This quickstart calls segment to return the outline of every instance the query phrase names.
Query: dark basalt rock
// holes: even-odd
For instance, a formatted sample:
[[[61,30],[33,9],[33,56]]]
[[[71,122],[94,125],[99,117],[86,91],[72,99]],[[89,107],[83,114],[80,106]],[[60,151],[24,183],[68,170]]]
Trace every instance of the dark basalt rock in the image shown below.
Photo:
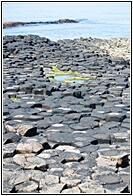
[[[112,113],[108,113],[106,116],[106,120],[109,121],[111,121],[122,122],[126,117],[127,116],[121,113],[115,112],[117,113],[113,112]]]
[[[57,132],[54,133],[48,133],[47,137],[48,139],[48,141],[52,141],[58,144],[67,144],[71,145],[73,143],[74,139],[70,134],[62,132],[58,132],[58,135]]]
[[[110,135],[106,134],[102,134],[98,133],[99,134],[94,134],[93,137],[98,140],[98,144],[103,144],[108,143],[106,144],[111,144],[111,140]]]
[[[56,42],[52,41],[47,38],[34,35],[20,35],[16,36],[3,36],[3,125],[3,177],[4,181],[3,192],[6,193],[45,193],[101,193],[130,193],[130,97],[130,81],[129,38],[104,40],[92,38],[82,38],[71,40],[60,40]],[[69,83],[52,81],[47,74],[52,73],[52,65],[63,71],[77,71],[80,76],[88,74],[96,79],[87,79],[82,83]],[[55,24],[60,24],[64,22],[72,22],[68,20],[60,20],[58,21],[51,21]]]
[[[6,143],[8,144],[4,144],[3,147],[3,158],[13,157],[15,155],[16,151],[17,144],[11,143]]]
[[[4,144],[11,143],[18,143],[20,141],[21,137],[21,136],[15,133],[11,132],[12,133],[7,133],[3,135],[3,142]]]
[[[73,94],[74,97],[78,98],[82,98],[82,94],[81,91],[74,91]]]

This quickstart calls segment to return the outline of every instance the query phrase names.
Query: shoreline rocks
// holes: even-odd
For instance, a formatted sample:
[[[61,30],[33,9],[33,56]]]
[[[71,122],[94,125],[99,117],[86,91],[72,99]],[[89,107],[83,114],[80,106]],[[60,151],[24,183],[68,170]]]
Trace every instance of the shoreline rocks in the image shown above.
[[[67,40],[52,41],[47,38],[34,35],[25,36],[19,35],[17,36],[4,36],[3,39],[3,193],[65,193],[129,193],[130,191],[130,88],[130,40],[127,38],[105,40],[95,38]],[[80,84],[75,82],[71,83],[64,83],[60,81],[51,81],[48,75],[52,69],[52,65],[63,71],[67,70],[78,71],[81,75],[88,74],[95,76],[95,80],[89,79]]]

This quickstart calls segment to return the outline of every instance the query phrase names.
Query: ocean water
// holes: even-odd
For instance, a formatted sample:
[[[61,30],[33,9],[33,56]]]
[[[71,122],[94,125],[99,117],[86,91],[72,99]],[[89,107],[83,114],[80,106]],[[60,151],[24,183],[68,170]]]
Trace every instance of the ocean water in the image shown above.
[[[61,39],[72,39],[81,37],[86,38],[90,37],[97,38],[117,38],[130,37],[130,32],[131,20],[130,15],[131,17],[130,9],[131,11],[131,6],[130,2],[12,2],[2,2],[2,15],[3,21],[22,22],[30,22],[49,21],[53,21],[66,18],[71,19],[78,20],[80,23],[54,24],[42,24],[22,26],[3,29],[3,35],[24,35],[33,34],[48,38],[55,41]]]

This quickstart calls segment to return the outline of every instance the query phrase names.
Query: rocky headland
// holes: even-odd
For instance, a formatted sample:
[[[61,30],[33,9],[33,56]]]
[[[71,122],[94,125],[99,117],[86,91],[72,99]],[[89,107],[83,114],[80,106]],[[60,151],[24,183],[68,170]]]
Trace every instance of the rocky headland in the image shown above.
[[[14,27],[21,26],[30,25],[45,24],[55,24],[70,23],[78,23],[78,21],[77,20],[67,19],[60,19],[56,21],[50,21],[42,22],[44,21],[34,22],[13,22],[9,21],[3,22],[3,28],[6,29],[4,28]]]
[[[128,38],[112,39],[81,38],[72,40],[59,40],[55,42],[43,37],[33,35],[23,36],[19,35],[17,36],[4,36],[3,39],[3,193],[41,193],[72,194],[95,193],[95,194],[130,193],[130,89],[130,41]],[[53,66],[62,72],[70,71],[76,72],[83,77],[87,75],[91,76],[87,80],[71,82],[57,81],[50,78],[50,74],[54,74]]]

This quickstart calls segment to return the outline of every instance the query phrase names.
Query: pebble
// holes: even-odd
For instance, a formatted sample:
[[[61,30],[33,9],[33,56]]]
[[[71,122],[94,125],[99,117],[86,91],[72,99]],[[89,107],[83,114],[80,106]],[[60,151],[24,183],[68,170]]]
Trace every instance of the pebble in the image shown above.
[[[93,38],[82,38],[71,40],[59,40],[55,42],[46,38],[33,35],[4,36],[3,39],[3,136],[3,193],[16,193],[45,194],[56,193],[69,194],[98,193],[102,194],[107,193],[130,193],[130,38],[124,38],[101,39]],[[71,70],[79,72],[80,77],[89,74],[94,77],[81,83],[63,83],[60,81],[50,81],[49,74],[53,72],[51,67],[55,64],[59,70],[66,71]]]

